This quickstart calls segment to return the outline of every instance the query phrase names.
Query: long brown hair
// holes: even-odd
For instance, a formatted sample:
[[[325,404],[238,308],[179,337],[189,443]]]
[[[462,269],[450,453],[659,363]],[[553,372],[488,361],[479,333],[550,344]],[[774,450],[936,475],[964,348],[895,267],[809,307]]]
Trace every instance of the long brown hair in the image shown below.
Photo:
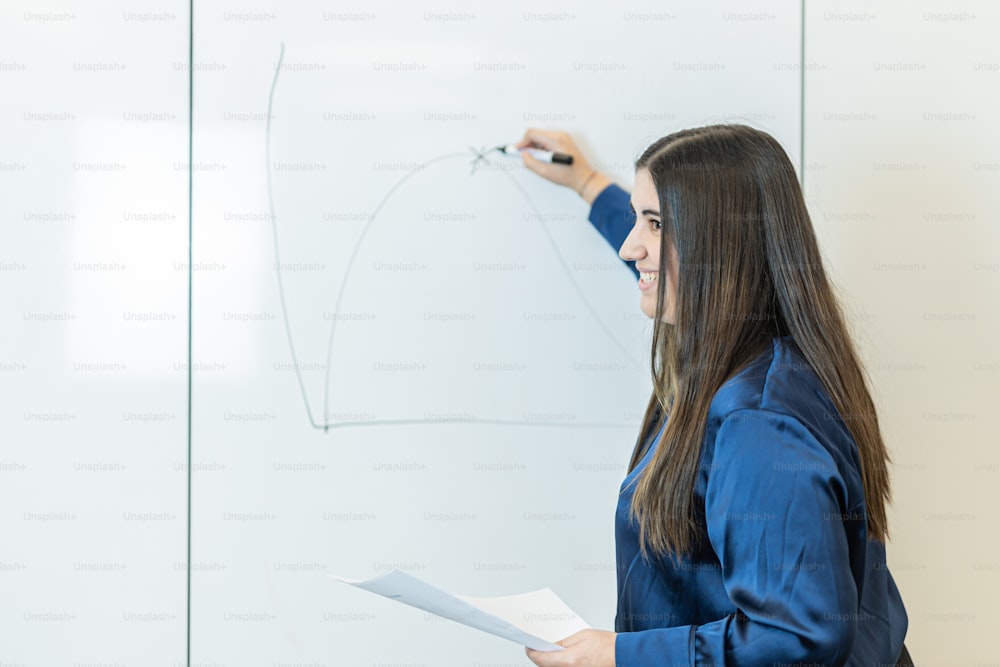
[[[790,335],[813,371],[817,374],[858,446],[870,537],[884,542],[888,535],[886,506],[890,499],[887,454],[866,379],[836,298],[824,270],[812,224],[792,164],[780,144],[768,134],[744,125],[726,124],[683,130],[655,141],[636,161],[636,170],[648,169],[659,196],[661,219],[660,276],[670,275],[669,243],[676,247],[679,265],[674,324],[662,322],[666,280],[658,280],[658,298],[654,324],[651,366],[654,388],[628,471],[642,460],[641,443],[667,420],[662,440],[637,483],[630,510],[639,525],[641,550],[680,555],[691,550],[702,536],[694,494],[705,427],[712,398],[724,382],[770,345],[772,337]]]

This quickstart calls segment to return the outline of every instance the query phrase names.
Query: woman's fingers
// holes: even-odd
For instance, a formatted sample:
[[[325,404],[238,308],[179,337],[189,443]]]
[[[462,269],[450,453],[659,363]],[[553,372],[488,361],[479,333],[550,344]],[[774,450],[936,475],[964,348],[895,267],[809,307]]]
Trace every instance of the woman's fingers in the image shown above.
[[[557,642],[556,643],[567,648],[586,640],[589,630],[581,630]]]
[[[515,146],[520,149],[531,147],[551,151],[565,153],[574,157],[571,165],[548,163],[533,157],[526,151],[521,151],[522,161],[526,168],[553,183],[570,188],[582,196],[581,188],[595,172],[570,135],[562,131],[528,128],[522,138]],[[606,184],[611,183],[601,174],[599,179],[595,176],[593,180]],[[585,198],[591,204],[594,197],[588,192]],[[590,186],[589,190],[599,191]]]
[[[567,138],[569,136],[561,132],[542,130],[534,128],[528,128],[525,133],[520,142],[515,145],[519,148],[531,147],[540,148],[547,150],[557,150],[560,143],[560,134]]]

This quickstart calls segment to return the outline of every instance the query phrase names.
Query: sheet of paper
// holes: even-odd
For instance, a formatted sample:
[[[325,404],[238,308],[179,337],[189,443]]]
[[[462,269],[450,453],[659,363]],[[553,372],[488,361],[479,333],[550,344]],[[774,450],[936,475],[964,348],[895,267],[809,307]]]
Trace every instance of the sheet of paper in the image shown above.
[[[328,575],[340,581],[509,640],[523,646],[546,651],[563,650],[555,642],[589,626],[548,588],[521,594],[495,597],[474,597],[453,595],[411,575],[397,570],[393,570],[385,574],[363,581]]]
[[[514,595],[491,597],[476,597],[455,595],[456,597],[500,618],[535,636],[552,641],[557,641],[589,627],[575,612],[573,612],[549,587],[535,591]]]

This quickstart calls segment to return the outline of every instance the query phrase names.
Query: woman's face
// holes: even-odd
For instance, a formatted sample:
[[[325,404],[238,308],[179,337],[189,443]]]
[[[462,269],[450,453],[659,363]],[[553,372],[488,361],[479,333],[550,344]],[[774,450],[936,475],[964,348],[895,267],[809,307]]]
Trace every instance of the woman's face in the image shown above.
[[[627,261],[634,261],[639,272],[640,306],[642,312],[651,318],[656,317],[657,281],[666,279],[663,320],[671,324],[675,322],[678,259],[676,249],[672,244],[668,245],[671,256],[670,265],[672,269],[666,277],[660,276],[660,234],[661,220],[658,197],[652,178],[648,170],[639,168],[636,173],[630,204],[636,215],[635,223],[619,252],[620,257]]]

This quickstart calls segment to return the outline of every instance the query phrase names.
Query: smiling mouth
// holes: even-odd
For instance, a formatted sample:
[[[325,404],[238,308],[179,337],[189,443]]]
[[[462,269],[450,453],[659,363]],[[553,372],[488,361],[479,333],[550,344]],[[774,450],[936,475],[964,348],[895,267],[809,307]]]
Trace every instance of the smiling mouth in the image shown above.
[[[658,273],[652,272],[640,272],[640,281],[647,284],[656,281],[658,277]]]

